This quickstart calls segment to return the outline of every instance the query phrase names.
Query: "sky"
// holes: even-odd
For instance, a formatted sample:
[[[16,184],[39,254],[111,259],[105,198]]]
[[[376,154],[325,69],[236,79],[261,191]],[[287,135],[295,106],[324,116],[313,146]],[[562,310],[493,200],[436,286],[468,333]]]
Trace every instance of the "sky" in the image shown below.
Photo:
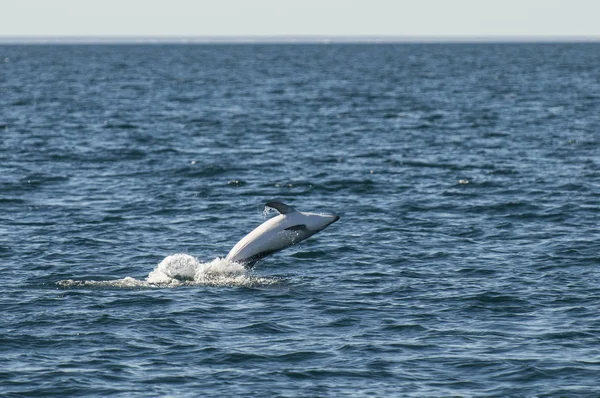
[[[344,36],[443,37],[583,37],[600,39],[600,0],[165,0],[0,0],[0,37],[54,37],[58,36],[83,37],[199,37],[312,36],[331,37]]]

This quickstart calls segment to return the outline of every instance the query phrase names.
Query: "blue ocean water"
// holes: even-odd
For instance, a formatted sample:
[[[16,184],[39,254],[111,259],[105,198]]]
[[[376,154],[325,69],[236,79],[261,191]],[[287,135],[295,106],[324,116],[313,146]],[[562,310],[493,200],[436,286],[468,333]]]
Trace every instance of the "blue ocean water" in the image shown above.
[[[0,45],[0,395],[25,397],[92,395],[115,396],[599,396],[600,388],[600,44],[489,44]],[[268,200],[281,200],[301,210],[339,214],[342,219],[305,242],[264,259],[251,271],[221,259],[238,240],[264,220],[263,207]]]

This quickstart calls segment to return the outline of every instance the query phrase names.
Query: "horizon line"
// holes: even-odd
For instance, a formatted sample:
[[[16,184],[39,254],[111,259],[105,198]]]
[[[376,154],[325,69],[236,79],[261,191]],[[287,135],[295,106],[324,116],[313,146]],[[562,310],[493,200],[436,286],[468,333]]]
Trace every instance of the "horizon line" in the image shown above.
[[[600,36],[564,35],[553,36],[549,35],[450,35],[446,36],[426,35],[209,35],[204,36],[166,35],[92,35],[88,36],[74,35],[41,36],[37,35],[0,35],[0,44],[233,44],[272,43],[291,44],[366,43],[522,43],[559,43],[600,42]]]

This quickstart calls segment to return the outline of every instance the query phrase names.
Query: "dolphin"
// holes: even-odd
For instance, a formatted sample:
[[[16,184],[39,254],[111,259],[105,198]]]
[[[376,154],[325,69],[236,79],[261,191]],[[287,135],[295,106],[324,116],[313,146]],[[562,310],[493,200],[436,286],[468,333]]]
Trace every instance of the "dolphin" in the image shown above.
[[[304,240],[317,233],[338,220],[340,216],[304,212],[298,211],[284,203],[276,202],[268,202],[264,207],[275,209],[280,214],[264,222],[243,238],[232,248],[226,257],[229,261],[243,264],[247,267],[251,267],[259,260],[267,256]]]

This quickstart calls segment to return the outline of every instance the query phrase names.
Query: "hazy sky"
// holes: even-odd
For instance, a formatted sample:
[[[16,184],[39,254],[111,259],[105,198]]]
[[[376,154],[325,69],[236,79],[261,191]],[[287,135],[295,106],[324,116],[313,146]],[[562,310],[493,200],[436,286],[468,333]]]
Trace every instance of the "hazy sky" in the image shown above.
[[[336,36],[340,35],[447,36],[600,36],[600,0],[194,0],[0,0],[0,36],[210,36],[303,35]]]

